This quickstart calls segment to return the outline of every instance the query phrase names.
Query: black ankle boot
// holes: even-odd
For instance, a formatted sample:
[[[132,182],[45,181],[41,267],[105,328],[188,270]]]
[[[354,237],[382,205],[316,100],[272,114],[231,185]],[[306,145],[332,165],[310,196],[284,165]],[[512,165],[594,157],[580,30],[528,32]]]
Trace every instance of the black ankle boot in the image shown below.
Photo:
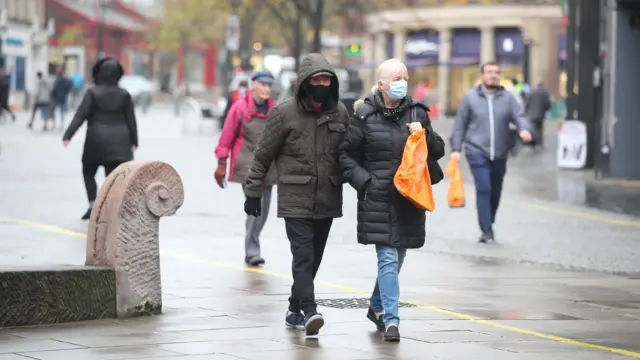
[[[89,208],[86,212],[81,218],[82,220],[86,220],[90,219],[91,214],[92,210],[92,208]]]

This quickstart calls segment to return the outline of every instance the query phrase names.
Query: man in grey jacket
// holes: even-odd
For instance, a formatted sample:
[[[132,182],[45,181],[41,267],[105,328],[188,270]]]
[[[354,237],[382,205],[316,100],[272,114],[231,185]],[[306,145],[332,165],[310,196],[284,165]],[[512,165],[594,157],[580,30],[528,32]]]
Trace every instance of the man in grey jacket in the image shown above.
[[[500,85],[500,66],[496,63],[490,62],[482,65],[480,69],[481,74],[481,85],[469,90],[463,98],[457,114],[451,139],[452,154],[451,158],[459,162],[464,144],[466,157],[473,174],[476,191],[476,201],[479,223],[482,234],[479,241],[483,243],[494,242],[493,227],[501,195],[502,188],[509,148],[509,124],[514,123],[518,128],[520,136],[525,143],[531,141],[531,133],[522,108],[512,94]]]
[[[27,126],[30,129],[32,129],[34,120],[36,115],[37,111],[41,111],[42,117],[44,124],[43,130],[47,131],[47,123],[49,112],[49,106],[50,98],[52,87],[50,83],[44,77],[42,72],[37,72],[37,79],[35,95],[35,99],[33,107],[31,119]]]

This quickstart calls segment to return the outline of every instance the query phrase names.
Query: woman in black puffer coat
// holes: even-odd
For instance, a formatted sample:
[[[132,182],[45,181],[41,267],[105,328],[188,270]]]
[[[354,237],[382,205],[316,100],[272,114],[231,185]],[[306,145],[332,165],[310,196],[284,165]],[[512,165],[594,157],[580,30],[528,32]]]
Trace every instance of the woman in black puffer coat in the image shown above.
[[[426,106],[413,100],[406,95],[408,77],[406,67],[397,60],[389,60],[380,66],[381,78],[378,82],[378,89],[371,93],[357,109],[340,150],[339,158],[344,177],[358,193],[357,216],[357,234],[359,243],[376,245],[378,261],[378,278],[373,292],[367,317],[376,324],[377,328],[385,331],[384,338],[389,341],[398,341],[400,337],[398,328],[399,322],[398,310],[399,290],[398,275],[407,249],[423,247],[425,240],[425,211],[417,208],[397,191],[392,180],[401,162],[406,141],[411,133],[424,128],[427,134],[429,172],[433,185],[443,179],[443,173],[436,160],[444,156],[445,144],[441,137],[432,129]]]
[[[97,196],[97,187],[95,176],[99,167],[103,165],[106,177],[119,165],[133,159],[133,152],[137,149],[138,141],[137,126],[133,102],[129,93],[117,85],[123,74],[123,67],[115,60],[111,58],[104,58],[97,62],[92,69],[92,73],[95,86],[87,90],[81,103],[73,119],[63,137],[63,142],[66,147],[73,136],[85,121],[87,121],[87,130],[82,159],[82,170],[89,204],[89,208],[82,217],[83,221],[90,218],[92,208]]]

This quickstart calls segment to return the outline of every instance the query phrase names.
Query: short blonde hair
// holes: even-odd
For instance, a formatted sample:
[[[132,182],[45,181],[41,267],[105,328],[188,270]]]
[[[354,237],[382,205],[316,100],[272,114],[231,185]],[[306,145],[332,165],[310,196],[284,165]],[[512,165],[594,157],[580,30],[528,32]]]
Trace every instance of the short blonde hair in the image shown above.
[[[382,62],[378,67],[376,72],[377,80],[389,81],[389,73],[392,71],[396,71],[402,67],[407,72],[407,68],[404,63],[397,59],[393,58],[394,59],[389,59]]]

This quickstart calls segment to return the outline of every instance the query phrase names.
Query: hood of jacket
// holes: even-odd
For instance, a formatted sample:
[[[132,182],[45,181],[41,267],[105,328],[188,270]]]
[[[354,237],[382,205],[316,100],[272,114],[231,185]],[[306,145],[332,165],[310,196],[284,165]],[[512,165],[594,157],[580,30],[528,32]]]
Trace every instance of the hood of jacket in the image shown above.
[[[94,81],[96,85],[117,85],[119,81],[123,77],[124,71],[122,65],[115,60],[111,58],[105,58],[100,60],[96,63],[92,69],[92,73]]]
[[[327,72],[332,74],[331,89],[331,98],[336,104],[339,99],[339,86],[337,74],[333,71],[329,62],[320,54],[316,53],[312,53],[302,58],[301,63],[300,62],[297,78],[297,85],[295,89],[295,96],[298,101],[302,101],[306,100],[307,93],[305,89],[308,80],[315,74],[319,72]]]

